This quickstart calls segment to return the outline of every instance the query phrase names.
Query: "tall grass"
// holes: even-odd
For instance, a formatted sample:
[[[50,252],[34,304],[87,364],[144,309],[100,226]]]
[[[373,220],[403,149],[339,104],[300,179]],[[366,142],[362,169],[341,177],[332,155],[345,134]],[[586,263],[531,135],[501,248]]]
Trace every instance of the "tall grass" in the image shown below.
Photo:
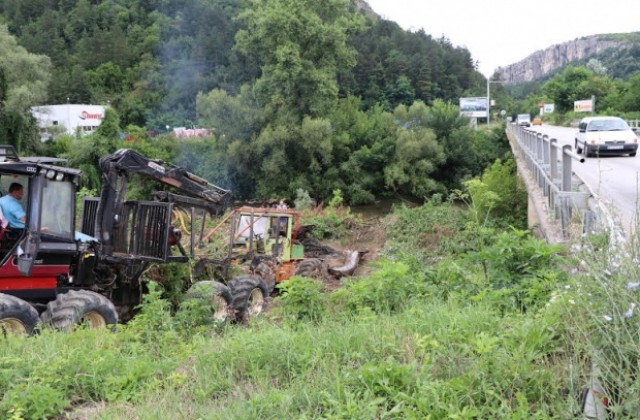
[[[638,315],[624,316],[640,291],[629,290],[626,283],[638,280],[636,265],[617,258],[603,240],[586,242],[574,257],[519,230],[498,231],[476,225],[458,206],[430,203],[418,209],[402,209],[388,221],[391,232],[383,260],[379,261],[369,277],[346,280],[340,290],[325,293],[316,281],[297,277],[280,291],[269,314],[251,320],[249,326],[201,324],[187,313],[172,314],[172,302],[153,285],[137,318],[112,333],[81,329],[71,333],[45,331],[31,338],[10,337],[0,343],[0,418],[200,418],[213,419],[276,418],[573,418],[579,415],[581,394],[597,366],[614,416],[631,418],[638,412],[640,395],[636,378],[639,343]]]

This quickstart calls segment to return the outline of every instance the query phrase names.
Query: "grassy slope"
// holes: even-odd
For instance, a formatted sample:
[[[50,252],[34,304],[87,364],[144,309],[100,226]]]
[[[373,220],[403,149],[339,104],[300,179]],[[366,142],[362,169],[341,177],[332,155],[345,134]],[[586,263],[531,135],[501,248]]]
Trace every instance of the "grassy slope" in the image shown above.
[[[46,331],[31,339],[11,338],[0,345],[0,418],[51,418],[61,413],[70,418],[372,418],[572,418],[578,411],[581,392],[588,379],[588,368],[595,353],[618,414],[637,413],[638,390],[633,369],[639,359],[637,317],[626,321],[620,316],[633,298],[622,286],[635,275],[635,267],[624,268],[607,254],[606,236],[584,244],[582,262],[558,255],[553,249],[517,231],[499,232],[475,225],[455,206],[429,204],[417,209],[396,211],[384,255],[390,259],[377,264],[369,276],[345,283],[340,290],[323,294],[314,282],[299,277],[268,315],[251,321],[250,326],[199,326],[195,314],[172,315],[158,293],[151,293],[140,315],[113,334],[84,330],[68,334]],[[562,267],[575,265],[577,275],[569,278]],[[603,314],[610,314],[613,320],[604,322]]]

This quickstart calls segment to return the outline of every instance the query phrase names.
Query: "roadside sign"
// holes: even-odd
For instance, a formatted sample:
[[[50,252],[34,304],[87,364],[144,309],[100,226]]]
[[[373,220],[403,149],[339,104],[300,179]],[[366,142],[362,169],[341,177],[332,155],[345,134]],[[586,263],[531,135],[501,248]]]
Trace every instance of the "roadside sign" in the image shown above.
[[[583,100],[575,101],[574,104],[574,112],[593,112],[594,110],[593,101],[594,100],[591,99],[587,100]]]
[[[460,114],[472,118],[486,118],[488,113],[488,102],[487,97],[467,97],[463,98],[460,98]]]

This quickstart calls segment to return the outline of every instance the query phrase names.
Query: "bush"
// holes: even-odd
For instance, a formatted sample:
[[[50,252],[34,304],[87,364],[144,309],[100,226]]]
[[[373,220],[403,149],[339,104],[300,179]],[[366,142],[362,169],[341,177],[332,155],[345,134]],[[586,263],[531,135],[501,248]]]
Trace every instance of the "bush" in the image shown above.
[[[504,161],[498,160],[485,171],[481,179],[473,179],[465,183],[471,199],[471,207],[479,224],[488,224],[503,227],[512,226],[523,229],[527,228],[527,194],[516,174],[516,165],[514,159],[510,158]]]
[[[505,311],[516,310],[521,311],[537,309],[548,302],[552,294],[567,278],[566,274],[558,267],[556,262],[560,253],[564,248],[558,245],[550,245],[532,236],[529,232],[512,229],[511,231],[498,234],[491,244],[477,251],[468,253],[465,259],[476,268],[472,270],[480,274],[488,288],[483,292],[487,298],[495,300],[495,305]]]
[[[414,208],[400,207],[395,211],[387,228],[387,236],[384,254],[393,259],[398,258],[414,260],[415,264],[414,269],[419,270],[429,260],[450,252],[456,252],[464,245],[460,243],[459,234],[463,232],[468,221],[468,215],[461,207],[451,203],[439,203],[439,197],[436,197],[420,207]]]
[[[277,287],[281,294],[275,300],[281,304],[278,309],[285,319],[294,319],[298,321],[306,321],[317,322],[321,320],[325,314],[325,296],[322,292],[323,284],[321,281],[305,277],[295,276],[284,283],[280,283]]]
[[[427,289],[425,279],[418,273],[411,271],[409,266],[400,262],[382,261],[375,264],[377,269],[367,278],[351,280],[346,283],[344,288],[335,292],[332,298],[341,306],[351,313],[357,313],[363,310],[371,310],[376,313],[387,313],[401,310],[425,294]]]

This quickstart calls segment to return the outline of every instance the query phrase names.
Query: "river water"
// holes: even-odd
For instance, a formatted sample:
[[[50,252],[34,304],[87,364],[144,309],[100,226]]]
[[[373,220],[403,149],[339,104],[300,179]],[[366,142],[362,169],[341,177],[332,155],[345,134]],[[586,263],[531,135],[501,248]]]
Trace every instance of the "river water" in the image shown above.
[[[350,207],[352,213],[357,215],[364,219],[379,217],[383,217],[392,212],[394,208],[404,205],[408,207],[418,207],[420,204],[397,198],[390,198],[388,199],[382,199],[378,200],[374,203],[365,205],[356,205]]]

